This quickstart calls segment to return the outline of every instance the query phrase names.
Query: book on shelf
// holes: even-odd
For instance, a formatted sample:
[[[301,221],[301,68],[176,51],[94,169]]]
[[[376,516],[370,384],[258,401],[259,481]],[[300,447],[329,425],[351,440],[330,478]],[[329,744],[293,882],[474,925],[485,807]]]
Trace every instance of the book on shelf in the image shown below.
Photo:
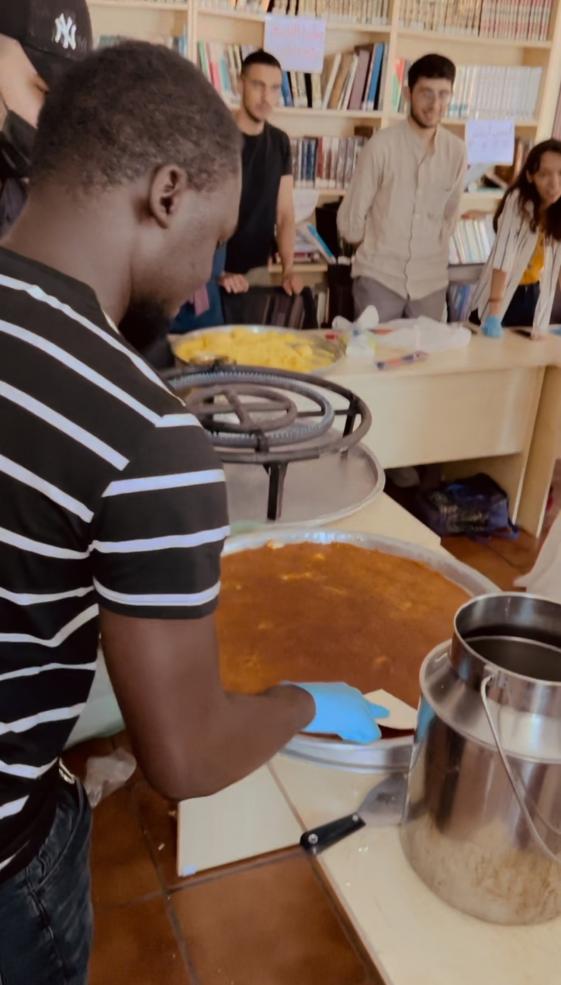
[[[163,45],[177,52],[184,57],[188,58],[188,36],[185,34],[174,36],[170,36],[158,35],[151,39],[153,43]],[[99,35],[95,40],[96,47],[101,48],[114,46],[124,41],[130,40],[127,36],[121,35]],[[163,4],[164,0],[157,0]]]
[[[539,42],[549,39],[553,0],[402,0],[400,23],[402,27],[413,30],[466,35],[472,37],[487,37],[504,40]]]
[[[383,43],[358,46],[355,50],[326,56],[323,73],[305,73],[297,71],[283,72],[281,93],[283,107],[361,111],[379,109],[382,99],[384,72],[384,65],[387,60],[388,45]],[[196,43],[198,64],[202,72],[229,105],[239,105],[237,82],[243,59],[254,50],[253,46],[201,41]]]
[[[491,172],[487,173],[486,177],[488,181],[492,181],[498,188],[506,190],[519,175],[526,160],[528,154],[533,145],[533,141],[529,139],[523,139],[516,136],[513,160],[512,165],[495,165]]]
[[[482,264],[486,262],[490,254],[495,238],[492,214],[476,219],[470,219],[464,218],[460,219],[451,238],[449,250],[449,261],[450,265],[463,264]]]
[[[375,27],[388,25],[390,17],[390,0],[199,0],[199,7],[203,9],[232,10],[241,12],[268,13],[297,16],[317,17],[329,20],[365,24]]]
[[[471,301],[476,285],[473,283],[459,283],[450,283],[447,291],[448,319],[451,322],[467,322],[473,309],[473,305]]]
[[[332,264],[336,262],[336,257],[318,232],[314,224],[310,222],[305,222],[297,225],[296,232],[294,256],[295,263],[323,263]],[[277,263],[280,262],[280,258],[277,254],[274,259]]]
[[[557,139],[561,140],[561,89],[560,89],[554,121],[552,131],[552,136]]]
[[[454,90],[447,117],[461,119],[475,117],[492,119],[513,117],[518,120],[532,120],[536,112],[542,78],[542,68],[526,66],[460,65],[457,69]],[[405,112],[406,102],[405,88],[410,61],[398,57],[392,66],[391,89],[391,112],[400,113]]]
[[[366,141],[364,137],[307,137],[291,139],[292,162],[295,187],[323,190],[344,191],[350,184],[360,152]]]

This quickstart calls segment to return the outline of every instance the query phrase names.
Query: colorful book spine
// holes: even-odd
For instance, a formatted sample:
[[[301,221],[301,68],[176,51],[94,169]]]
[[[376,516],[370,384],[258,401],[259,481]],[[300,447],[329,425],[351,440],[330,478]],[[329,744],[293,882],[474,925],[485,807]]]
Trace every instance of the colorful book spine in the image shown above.
[[[432,31],[488,37],[505,40],[547,41],[550,37],[550,25],[553,0],[402,0],[400,22],[402,27],[422,31]]]

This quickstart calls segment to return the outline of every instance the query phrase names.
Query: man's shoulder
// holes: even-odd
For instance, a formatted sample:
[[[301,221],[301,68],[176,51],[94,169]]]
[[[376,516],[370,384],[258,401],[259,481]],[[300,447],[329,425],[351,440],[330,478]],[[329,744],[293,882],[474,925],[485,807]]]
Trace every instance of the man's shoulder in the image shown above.
[[[407,133],[406,128],[403,122],[401,122],[388,127],[380,128],[375,130],[366,145],[371,153],[379,153],[387,151],[397,146]]]
[[[288,146],[290,146],[290,139],[287,133],[280,128],[266,122],[265,129],[269,140],[273,146],[283,150]]]
[[[448,153],[455,158],[462,159],[466,156],[466,145],[465,140],[452,133],[445,127],[441,126],[439,129],[439,140],[441,140]]]
[[[17,339],[17,344],[6,347],[5,360],[26,359],[39,370],[43,365],[61,386],[68,380],[72,394],[76,391],[75,382],[79,380],[82,395],[94,406],[107,404],[107,393],[112,394],[112,416],[131,416],[131,411],[148,424],[164,415],[180,412],[182,404],[163,384],[159,376],[126,341],[117,329],[104,314],[94,293],[89,287],[52,269],[6,250],[0,250],[0,296],[4,320],[13,325],[13,330],[5,334],[6,340]],[[51,399],[57,404],[56,386]],[[75,406],[76,416],[80,416],[80,406]]]

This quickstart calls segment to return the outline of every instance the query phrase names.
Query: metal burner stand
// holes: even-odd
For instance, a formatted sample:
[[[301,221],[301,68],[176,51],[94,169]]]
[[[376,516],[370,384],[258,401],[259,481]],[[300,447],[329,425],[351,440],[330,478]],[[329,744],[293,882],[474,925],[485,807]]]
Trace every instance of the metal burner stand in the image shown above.
[[[287,471],[289,464],[315,460],[331,455],[347,456],[350,450],[357,445],[370,428],[371,414],[366,404],[350,390],[324,378],[301,374],[243,366],[234,366],[219,362],[204,368],[171,371],[167,376],[168,385],[181,396],[189,410],[198,417],[211,436],[223,462],[238,465],[262,465],[268,475],[267,520],[276,521],[281,516]],[[330,399],[333,395],[341,406],[334,407]],[[333,426],[338,421],[342,429]]]

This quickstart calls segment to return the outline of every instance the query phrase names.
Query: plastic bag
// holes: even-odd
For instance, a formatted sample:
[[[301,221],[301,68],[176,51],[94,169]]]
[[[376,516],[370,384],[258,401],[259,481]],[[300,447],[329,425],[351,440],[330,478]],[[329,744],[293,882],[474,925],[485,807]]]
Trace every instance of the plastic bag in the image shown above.
[[[105,737],[114,735],[124,729],[125,725],[108,673],[104,658],[100,648],[97,657],[97,667],[94,680],[87,703],[66,744],[66,749],[94,737]]]
[[[366,355],[372,357],[375,351],[376,341],[372,331],[379,325],[379,318],[377,310],[374,306],[370,304],[354,323],[339,315],[334,319],[332,327],[333,331],[341,333],[347,339],[347,355],[362,357]]]
[[[438,322],[425,316],[420,316],[415,319],[400,319],[387,323],[387,328],[392,330],[380,339],[386,347],[429,353],[436,353],[464,348],[470,343],[472,335],[469,329],[462,325],[456,323],[450,324]]]
[[[561,602],[561,512],[555,521],[544,542],[534,565],[530,572],[516,579],[515,583],[516,587],[524,587],[530,593],[546,597],[554,601]]]
[[[112,754],[102,757],[91,757],[87,762],[84,785],[91,807],[95,808],[100,802],[112,793],[126,784],[136,769],[136,761],[133,755],[124,749],[118,749]]]
[[[493,479],[483,473],[479,473],[475,476],[450,482],[441,482],[436,489],[419,491],[416,500],[416,511],[419,518],[440,536],[463,534],[474,537],[487,537],[493,534],[499,534],[513,538],[517,536],[517,532],[509,519],[507,495]]]

